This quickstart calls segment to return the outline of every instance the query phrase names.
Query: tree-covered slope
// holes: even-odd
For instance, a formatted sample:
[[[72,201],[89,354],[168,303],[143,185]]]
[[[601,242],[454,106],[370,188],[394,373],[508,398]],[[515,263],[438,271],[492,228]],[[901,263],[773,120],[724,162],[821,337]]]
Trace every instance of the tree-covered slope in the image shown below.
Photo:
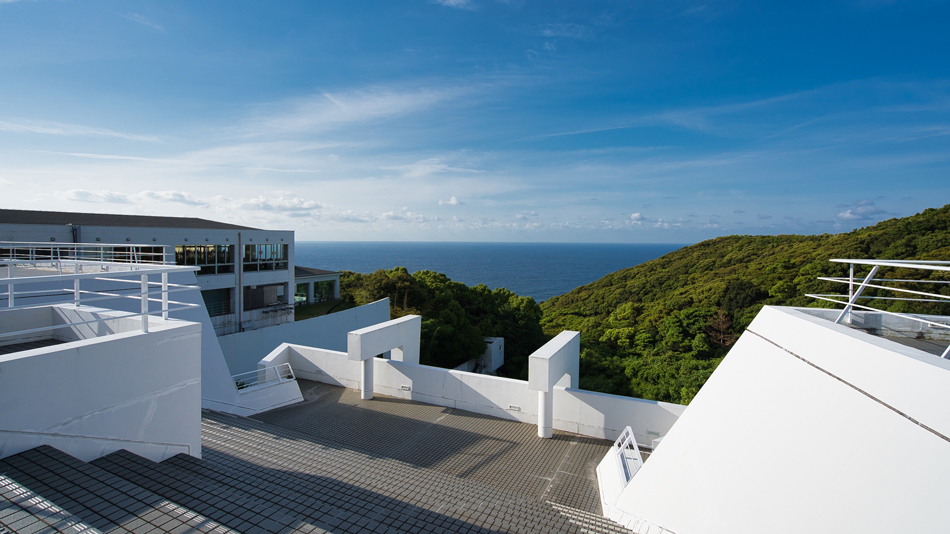
[[[827,305],[803,295],[807,293],[840,293],[847,288],[817,280],[818,276],[844,276],[848,266],[827,261],[833,258],[909,259],[950,260],[950,205],[908,217],[884,221],[876,225],[837,235],[728,236],[701,242],[629,269],[625,269],[542,303],[544,330],[549,336],[566,329],[582,332],[581,386],[588,389],[687,404],[719,363],[729,347],[764,305],[816,306]],[[915,311],[944,314],[948,311],[922,303]],[[892,302],[888,310],[911,311],[908,303]],[[895,277],[928,277],[928,273],[902,273],[890,270]],[[933,279],[948,279],[942,273],[930,273]]]

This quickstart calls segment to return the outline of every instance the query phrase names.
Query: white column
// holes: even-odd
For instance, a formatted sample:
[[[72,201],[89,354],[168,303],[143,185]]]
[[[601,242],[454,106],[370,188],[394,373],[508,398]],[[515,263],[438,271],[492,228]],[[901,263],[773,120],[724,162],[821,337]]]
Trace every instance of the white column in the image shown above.
[[[551,438],[553,435],[553,396],[551,392],[538,391],[538,436],[542,438]]]
[[[373,398],[374,372],[374,359],[372,357],[361,361],[361,399],[365,400],[369,400]]]

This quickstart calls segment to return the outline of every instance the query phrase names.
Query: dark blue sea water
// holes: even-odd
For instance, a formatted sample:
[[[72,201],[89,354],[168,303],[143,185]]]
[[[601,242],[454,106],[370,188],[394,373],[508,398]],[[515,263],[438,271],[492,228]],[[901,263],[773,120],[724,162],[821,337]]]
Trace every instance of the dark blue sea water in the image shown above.
[[[520,295],[533,297],[539,302],[594,281],[612,272],[648,261],[684,246],[679,244],[485,243],[421,242],[296,242],[295,247],[295,264],[303,266],[332,270],[347,270],[366,273],[404,265],[410,272],[429,270],[444,273],[452,279],[470,285],[484,284],[491,288],[504,287]]]

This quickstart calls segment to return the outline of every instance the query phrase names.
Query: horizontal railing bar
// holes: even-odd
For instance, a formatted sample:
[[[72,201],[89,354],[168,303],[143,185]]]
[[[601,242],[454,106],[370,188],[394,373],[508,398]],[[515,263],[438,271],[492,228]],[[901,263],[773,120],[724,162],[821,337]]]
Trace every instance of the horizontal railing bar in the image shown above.
[[[877,312],[904,318],[927,324],[927,325],[950,329],[950,325],[934,321],[921,318],[911,314],[892,312],[858,304],[853,304],[852,306],[870,311]],[[825,297],[817,294],[806,294],[805,296],[835,303],[842,304],[847,304],[847,301],[842,301]]]
[[[81,299],[81,304],[106,300],[127,299],[141,300],[142,292],[138,292],[127,294],[123,294],[81,290],[79,294],[92,295],[100,295],[99,297],[87,298]],[[0,310],[23,309],[37,308],[47,306],[50,304],[36,304],[31,305],[8,307],[0,308]],[[176,289],[171,289],[166,292],[170,293],[200,289],[199,286],[189,286]],[[159,298],[148,298],[149,302],[154,302],[159,303],[163,300]],[[160,295],[166,293],[162,291],[157,291],[153,292],[149,292],[148,295]],[[181,302],[178,304],[187,304],[197,307],[201,305]],[[0,293],[0,298],[8,296],[8,293]],[[75,292],[72,290],[63,290],[71,295]],[[18,290],[14,296],[22,294]],[[36,297],[26,297],[30,299]]]
[[[861,260],[831,259],[830,262],[878,266],[884,267],[913,268],[936,271],[950,271],[950,262],[926,261],[914,262],[907,260]]]
[[[920,283],[927,284],[925,283],[938,284],[950,284],[950,280],[922,280],[900,279],[879,279],[875,278],[868,281],[871,282],[891,282],[914,283]],[[844,277],[818,277],[818,279],[823,280],[848,283],[851,283],[851,279]],[[855,282],[856,284],[861,282]]]
[[[948,300],[922,299],[918,299],[902,297],[867,296],[862,295],[862,296],[857,297],[858,299],[873,300],[890,300],[912,302],[925,302],[943,304],[947,304]],[[820,296],[829,297],[839,297],[847,299],[848,295],[838,294],[819,294]],[[847,300],[843,301],[835,301],[840,302],[847,304]]]
[[[934,297],[940,299],[950,300],[950,296],[930,293],[917,291],[901,288],[883,286],[867,283],[861,283],[862,287],[881,289],[892,291],[892,292],[905,293],[923,296]],[[819,280],[830,281],[836,281],[823,277],[818,277]]]
[[[128,318],[139,317],[146,315],[160,315],[164,312],[178,311],[192,308],[200,306],[196,304],[183,303],[182,307],[151,311],[144,313],[133,313],[88,321],[64,323],[64,324],[37,328],[6,333],[0,333],[0,338],[45,331],[84,325]]]

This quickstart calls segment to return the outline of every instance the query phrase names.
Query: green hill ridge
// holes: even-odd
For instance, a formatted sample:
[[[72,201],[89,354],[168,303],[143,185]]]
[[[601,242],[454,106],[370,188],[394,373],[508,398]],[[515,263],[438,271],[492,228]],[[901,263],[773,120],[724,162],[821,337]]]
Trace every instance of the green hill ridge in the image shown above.
[[[831,306],[804,295],[808,293],[842,293],[842,286],[816,280],[820,276],[847,276],[848,265],[828,262],[832,258],[950,260],[950,205],[906,217],[888,220],[843,234],[758,236],[736,235],[712,239],[688,246],[637,266],[612,273],[592,283],[543,302],[542,328],[549,336],[568,329],[582,332],[581,388],[685,404],[690,401],[763,305],[804,306]],[[893,311],[948,314],[943,305],[891,302],[885,309]],[[950,279],[946,273],[905,273],[892,269],[888,274],[912,278]],[[940,284],[940,292],[950,295],[950,287]]]

